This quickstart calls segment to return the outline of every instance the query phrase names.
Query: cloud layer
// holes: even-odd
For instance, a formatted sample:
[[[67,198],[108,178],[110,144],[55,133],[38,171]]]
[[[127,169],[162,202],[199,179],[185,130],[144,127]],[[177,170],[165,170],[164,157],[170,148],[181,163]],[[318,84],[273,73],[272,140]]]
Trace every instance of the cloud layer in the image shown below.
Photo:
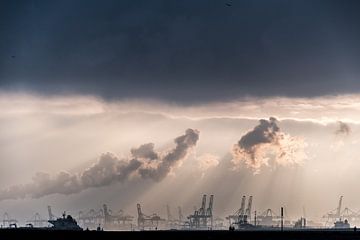
[[[257,98],[241,98],[236,100],[228,101],[211,102],[204,104],[180,105],[148,99],[147,100],[129,99],[121,101],[107,101],[93,96],[85,95],[55,95],[50,98],[45,96],[31,94],[24,92],[0,92],[0,108],[2,109],[0,117],[13,117],[34,114],[47,114],[67,116],[94,116],[109,113],[113,114],[118,113],[141,112],[156,114],[161,114],[173,118],[186,118],[195,120],[209,118],[233,118],[258,119],[270,116],[277,116],[278,120],[290,119],[300,121],[309,121],[324,124],[340,121],[348,123],[360,123],[360,94],[346,95],[334,95],[312,98],[293,98],[279,97]]]
[[[219,157],[212,154],[206,153],[197,157],[198,168],[204,173],[205,172],[209,169],[215,167],[219,165]]]

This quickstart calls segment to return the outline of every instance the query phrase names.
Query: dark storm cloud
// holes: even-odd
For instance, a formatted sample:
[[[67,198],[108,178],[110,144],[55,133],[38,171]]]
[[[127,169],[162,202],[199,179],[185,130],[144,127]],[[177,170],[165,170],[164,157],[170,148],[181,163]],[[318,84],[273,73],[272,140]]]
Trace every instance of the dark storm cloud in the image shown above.
[[[78,193],[86,189],[98,187],[107,186],[115,182],[123,182],[130,179],[132,174],[138,173],[141,178],[146,179],[151,179],[155,181],[159,181],[165,178],[171,170],[177,163],[185,158],[189,152],[196,144],[199,138],[199,131],[188,128],[184,134],[174,139],[175,147],[167,153],[162,155],[153,151],[154,145],[151,143],[142,145],[138,148],[133,148],[131,151],[133,157],[129,160],[120,159],[110,153],[106,153],[102,155],[97,163],[78,174],[72,174],[65,172],[61,172],[55,176],[51,176],[50,174],[41,172],[36,174],[33,178],[32,183],[12,186],[6,189],[0,190],[0,200],[24,198],[28,196],[37,198],[56,193],[61,194],[69,194]]]
[[[228,1],[216,0],[161,0],[147,1],[143,0],[71,1],[0,1],[0,88],[34,90],[41,93],[84,93],[97,94],[107,98],[156,98],[176,101],[181,103],[238,98],[247,95],[262,96],[266,95],[315,96],[324,94],[357,92],[360,86],[359,80],[360,43],[360,3],[356,1],[330,0],[308,1],[270,0],[252,0],[232,1],[231,7],[227,5]]]

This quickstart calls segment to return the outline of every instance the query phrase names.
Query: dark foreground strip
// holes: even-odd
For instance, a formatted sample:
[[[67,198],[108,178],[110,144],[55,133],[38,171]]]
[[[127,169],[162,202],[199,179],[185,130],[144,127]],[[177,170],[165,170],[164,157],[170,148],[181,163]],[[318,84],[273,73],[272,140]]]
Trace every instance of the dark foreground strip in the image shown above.
[[[319,240],[351,240],[360,239],[360,232],[350,231],[286,231],[282,232],[278,231],[174,231],[109,231],[100,232],[92,231],[53,231],[30,229],[0,229],[0,239],[36,239],[63,240],[74,239],[78,240],[85,239],[97,239],[101,240],[110,239],[149,240],[155,239],[158,240],[173,240],[182,239],[187,240],[194,239],[198,240],[205,239],[209,240],[213,239],[236,240],[234,239],[269,240]]]

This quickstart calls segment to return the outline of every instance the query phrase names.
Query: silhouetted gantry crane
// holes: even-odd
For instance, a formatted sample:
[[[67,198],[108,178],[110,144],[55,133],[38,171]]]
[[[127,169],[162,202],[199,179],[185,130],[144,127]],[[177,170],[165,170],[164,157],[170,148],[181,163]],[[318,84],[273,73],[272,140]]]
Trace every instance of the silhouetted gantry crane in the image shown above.
[[[78,219],[80,224],[85,228],[94,229],[102,225],[105,229],[113,229],[111,230],[120,229],[128,229],[132,227],[132,222],[134,217],[126,214],[121,210],[116,213],[114,213],[105,203],[102,208],[97,211],[93,209],[87,212],[80,211]]]
[[[178,220],[173,218],[173,217],[171,213],[170,206],[168,205],[166,205],[167,215],[167,227],[170,228],[176,228],[178,225]]]
[[[33,227],[42,227],[47,225],[48,221],[48,220],[42,218],[40,214],[38,213],[34,213],[36,214],[32,216],[32,218],[27,221],[27,225]]]
[[[142,213],[141,206],[138,202],[137,206],[138,216],[138,227],[139,229],[143,229],[146,227],[153,228],[157,228],[159,224],[159,222],[162,222],[166,220],[164,219],[163,219],[158,215],[155,213],[151,215],[144,215],[146,214]]]
[[[345,219],[349,221],[353,224],[356,225],[360,224],[360,211],[354,211],[347,207],[345,207],[342,211],[343,200],[343,196],[340,196],[337,208],[329,212],[322,217],[325,218],[326,218],[326,225],[331,224],[331,226],[334,222],[342,220],[346,220]]]
[[[79,213],[78,220],[80,225],[85,228],[94,229],[98,227],[99,225],[103,226],[105,221],[104,218],[104,214],[103,209],[101,209],[97,211],[93,209],[91,209],[87,212],[80,211]]]
[[[252,196],[249,197],[247,208],[245,208],[246,200],[246,196],[243,196],[241,202],[240,208],[233,214],[225,218],[230,221],[229,222],[230,225],[235,224],[241,224],[246,223],[251,221],[251,217],[252,201]]]
[[[3,216],[3,227],[16,227],[18,222],[16,219],[10,217],[10,216],[6,211]]]
[[[172,216],[171,212],[170,207],[169,205],[166,205],[167,217],[167,228],[172,229],[179,229],[184,226],[182,210],[180,206],[178,208],[178,218]]]
[[[277,214],[271,209],[270,208],[266,210],[258,216],[257,215],[256,225],[269,226],[278,226],[280,222],[281,218],[281,216]]]
[[[341,210],[343,198],[343,196],[340,196],[340,197],[337,208],[329,212],[325,215],[324,214],[323,218],[327,218],[326,225],[331,222],[332,225],[333,221],[339,220],[341,217]]]
[[[179,205],[178,210],[179,223],[182,224],[183,220],[183,216],[181,207]]]
[[[106,204],[103,205],[104,219],[104,227],[108,229],[125,228],[131,225],[132,221],[134,217],[129,215],[123,214],[125,213],[121,210],[119,211],[115,214],[110,210],[108,208]]]
[[[55,215],[53,215],[52,211],[51,206],[48,206],[48,210],[49,220],[55,220],[56,219]]]
[[[203,195],[202,202],[201,206],[199,210],[195,210],[193,215],[188,216],[188,217],[190,225],[190,228],[201,229],[212,229],[213,227],[213,212],[212,214],[213,208],[213,201],[214,195],[210,195],[210,198],[208,208],[206,208],[206,195]]]

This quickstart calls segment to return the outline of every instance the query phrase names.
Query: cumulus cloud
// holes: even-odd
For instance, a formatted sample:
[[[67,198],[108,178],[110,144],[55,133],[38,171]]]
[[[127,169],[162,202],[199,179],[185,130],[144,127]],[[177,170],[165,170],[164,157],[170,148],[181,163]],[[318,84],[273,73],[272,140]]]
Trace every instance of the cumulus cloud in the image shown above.
[[[175,147],[171,150],[164,153],[159,153],[154,151],[154,144],[150,143],[139,146],[141,147],[131,149],[131,159],[121,159],[110,153],[102,154],[98,162],[85,170],[77,174],[72,174],[65,172],[61,172],[55,176],[45,173],[37,173],[29,184],[12,186],[7,189],[0,190],[0,200],[24,198],[28,196],[35,198],[57,193],[66,195],[80,192],[86,189],[96,187],[107,186],[115,182],[123,182],[130,179],[135,175],[139,176],[144,179],[150,178],[155,181],[159,181],[165,178],[174,166],[180,161],[186,158],[187,154],[196,144],[199,138],[199,131],[188,128],[184,134],[174,139]]]
[[[120,181],[121,182],[129,179],[130,175],[136,171],[136,170],[142,166],[143,162],[139,160],[135,159],[127,160],[121,160],[117,158],[117,157],[110,153],[106,153],[101,156],[98,162],[91,167],[85,170],[80,176],[81,186],[84,186],[85,188],[106,186],[116,181]]]
[[[196,130],[188,129],[184,135],[180,136],[175,139],[176,147],[171,151],[164,155],[158,162],[154,167],[152,163],[150,163],[150,167],[146,167],[139,169],[139,174],[144,178],[150,178],[158,181],[163,179],[170,171],[172,167],[180,160],[186,157],[188,151],[191,147],[195,146],[199,138],[199,132]]]
[[[212,154],[206,153],[201,155],[196,158],[198,165],[199,170],[203,172],[205,172],[209,169],[218,166],[219,162],[219,157]]]
[[[154,144],[152,143],[147,143],[149,144],[144,144],[137,148],[135,148],[131,149],[131,153],[133,157],[138,158],[143,158],[152,160],[157,159],[158,159],[158,155],[154,150]]]
[[[261,167],[269,164],[270,160],[276,164],[282,165],[297,164],[302,162],[306,157],[304,149],[306,145],[303,139],[297,137],[293,137],[281,131],[278,125],[278,122],[276,118],[270,117],[269,120],[261,119],[256,127],[242,136],[238,143],[233,146],[232,152],[233,158],[232,162],[238,167],[243,164],[252,169],[257,173],[259,172]]]

